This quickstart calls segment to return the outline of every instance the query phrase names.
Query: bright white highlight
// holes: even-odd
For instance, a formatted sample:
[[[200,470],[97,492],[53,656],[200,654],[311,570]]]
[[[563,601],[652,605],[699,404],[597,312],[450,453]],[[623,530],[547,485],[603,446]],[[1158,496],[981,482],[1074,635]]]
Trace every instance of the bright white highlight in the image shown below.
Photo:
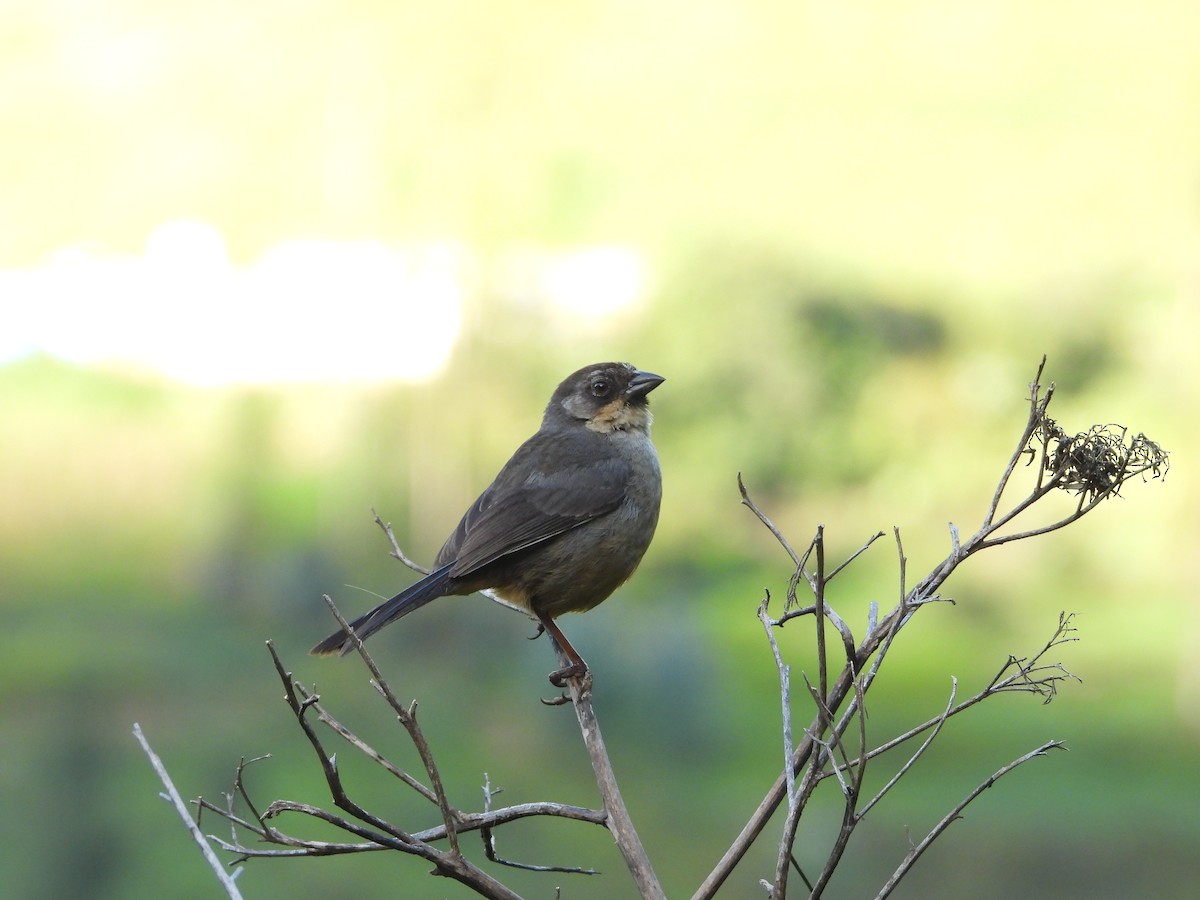
[[[453,244],[394,247],[372,242],[309,240],[280,243],[250,267],[232,266],[221,234],[208,224],[175,221],[153,231],[141,257],[95,256],[79,250],[62,251],[37,270],[0,271],[0,361],[39,351],[79,364],[114,363],[156,370],[181,381],[203,385],[308,381],[417,380],[433,377],[445,365],[460,329],[465,287],[465,254]]]
[[[591,319],[601,319],[626,310],[642,298],[645,279],[644,265],[640,256],[628,249],[620,247],[592,247],[578,250],[547,260],[543,277],[546,294],[554,304],[574,314]]]

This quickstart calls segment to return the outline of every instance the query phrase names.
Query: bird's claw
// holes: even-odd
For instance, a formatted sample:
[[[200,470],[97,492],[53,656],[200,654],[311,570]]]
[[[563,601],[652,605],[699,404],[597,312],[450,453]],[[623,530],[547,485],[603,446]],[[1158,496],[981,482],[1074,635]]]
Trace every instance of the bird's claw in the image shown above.
[[[566,688],[568,679],[577,677],[581,677],[587,674],[589,670],[583,663],[574,663],[549,674],[548,679],[555,687],[562,688]]]

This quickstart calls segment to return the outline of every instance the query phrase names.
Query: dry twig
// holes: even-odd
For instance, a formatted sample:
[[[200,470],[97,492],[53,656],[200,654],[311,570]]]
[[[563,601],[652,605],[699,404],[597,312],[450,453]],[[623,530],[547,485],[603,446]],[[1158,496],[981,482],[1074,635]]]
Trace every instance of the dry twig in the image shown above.
[[[775,626],[806,615],[814,616],[818,685],[812,692],[816,715],[784,768],[729,849],[694,894],[693,900],[712,897],[755,841],[785,798],[789,807],[773,882],[768,885],[774,897],[783,895],[798,818],[818,782],[836,775],[846,799],[844,822],[828,861],[835,865],[854,826],[894,784],[894,780],[856,813],[857,790],[866,761],[931,728],[930,736],[898,774],[897,779],[917,760],[947,719],[1002,691],[1029,691],[1051,700],[1061,680],[1073,677],[1058,663],[1042,663],[1044,654],[1070,639],[1071,617],[1063,613],[1053,639],[1031,659],[1011,657],[989,686],[968,700],[954,706],[954,694],[942,715],[871,751],[862,742],[866,697],[895,638],[923,605],[944,600],[937,591],[963,560],[984,549],[1045,534],[1073,523],[1120,490],[1131,478],[1163,478],[1169,467],[1169,457],[1161,447],[1140,433],[1131,437],[1123,426],[1099,425],[1071,437],[1046,414],[1055,389],[1040,384],[1046,361],[1043,357],[1029,390],[1029,416],[977,532],[964,542],[952,522],[949,555],[912,588],[907,587],[907,562],[898,528],[895,532],[900,572],[900,594],[898,604],[880,620],[872,603],[863,640],[856,644],[842,617],[830,608],[825,591],[828,581],[875,541],[877,533],[851,558],[824,575],[824,535],[822,527],[802,557],[751,498],[739,474],[738,485],[742,500],[778,541],[796,568],[790,583],[788,608]],[[1058,489],[1080,495],[1072,512],[1019,531],[1005,530],[1039,501]],[[824,632],[826,618],[841,632],[849,661],[829,684]],[[1022,459],[1037,463],[1034,483],[1024,498],[1004,509],[1001,502]],[[832,764],[845,732],[853,721],[860,722],[860,749],[857,757],[839,766]],[[815,602],[802,607],[794,596],[800,580],[808,583]],[[828,864],[810,890],[811,897],[819,897],[833,869]],[[815,574],[803,567],[814,554],[818,562]],[[782,673],[785,662],[778,656],[776,665]],[[931,842],[944,828],[926,838]],[[773,655],[779,647],[771,641]]]

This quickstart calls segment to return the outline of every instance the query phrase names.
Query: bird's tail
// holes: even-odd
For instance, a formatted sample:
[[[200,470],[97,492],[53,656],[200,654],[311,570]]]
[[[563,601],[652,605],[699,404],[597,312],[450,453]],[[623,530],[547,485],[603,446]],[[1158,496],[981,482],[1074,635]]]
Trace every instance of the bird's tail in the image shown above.
[[[450,577],[451,564],[447,564],[350,623],[351,627],[360,640],[364,640],[391,622],[445,594]],[[340,629],[309,650],[312,655],[344,655],[354,649],[354,643],[346,631]]]

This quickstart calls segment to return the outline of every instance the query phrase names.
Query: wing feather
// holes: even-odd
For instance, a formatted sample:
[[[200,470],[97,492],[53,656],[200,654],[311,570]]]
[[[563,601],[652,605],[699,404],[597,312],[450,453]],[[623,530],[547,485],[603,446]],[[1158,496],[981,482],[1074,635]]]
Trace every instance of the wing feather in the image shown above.
[[[547,465],[545,460],[586,459],[594,454],[574,453],[572,446],[553,446],[550,453],[537,452],[543,442],[533,439],[522,446],[485,492],[473,504],[439,554],[438,565],[453,562],[450,575],[463,578],[508,555],[557,536],[616,509],[623,500],[633,467],[618,457],[608,457],[583,464]]]

